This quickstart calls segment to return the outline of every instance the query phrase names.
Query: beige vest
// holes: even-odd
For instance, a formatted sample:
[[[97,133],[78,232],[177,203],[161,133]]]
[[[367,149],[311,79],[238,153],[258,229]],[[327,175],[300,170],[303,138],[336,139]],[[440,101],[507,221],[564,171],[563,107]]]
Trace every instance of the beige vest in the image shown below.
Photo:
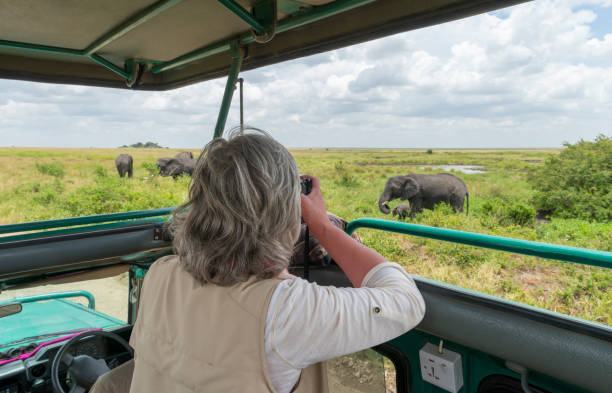
[[[229,287],[224,287],[210,284],[201,285],[181,268],[177,256],[168,256],[161,259],[151,266],[143,285],[137,319],[130,341],[135,350],[135,366],[130,392],[169,393],[195,392],[260,393],[275,392],[269,379],[264,350],[264,333],[267,310],[273,290],[280,281],[276,279],[258,280],[254,279]],[[293,392],[299,393],[328,392],[326,371],[323,364],[316,364],[303,370],[300,380]]]

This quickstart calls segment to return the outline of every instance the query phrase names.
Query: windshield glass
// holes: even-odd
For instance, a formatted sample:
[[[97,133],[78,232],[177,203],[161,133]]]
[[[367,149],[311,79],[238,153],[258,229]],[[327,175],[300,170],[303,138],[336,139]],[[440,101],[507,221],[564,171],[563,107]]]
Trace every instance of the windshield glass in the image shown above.
[[[535,2],[243,73],[245,122],[269,132],[292,151],[301,172],[319,176],[329,211],[349,221],[363,216],[612,252],[612,217],[600,198],[586,198],[591,195],[610,195],[610,137],[609,108],[612,97],[612,6],[604,2]],[[139,92],[76,86],[40,84],[1,80],[0,85],[0,196],[0,224],[14,223],[176,206],[187,201],[190,169],[204,144],[211,138],[226,80],[215,80],[167,92]],[[377,231],[359,230],[362,242],[405,266],[410,273],[608,325],[612,324],[612,272],[607,269],[560,262]],[[431,174],[449,172],[465,182],[469,195],[459,214],[453,205],[441,204],[410,217],[410,207],[397,207],[408,202],[398,199],[382,200],[387,179],[411,173]],[[127,322],[128,277],[126,272],[109,278],[1,291],[0,302],[18,296],[69,290],[89,290],[96,298],[96,311]],[[226,125],[239,125],[240,113],[236,93]],[[577,188],[553,191],[556,184],[575,184],[596,179],[587,191]],[[131,170],[123,173],[117,160],[122,153],[132,156]],[[552,163],[566,151],[578,159],[556,167]],[[192,156],[166,170],[167,163],[182,153]],[[553,177],[579,167],[572,181]],[[56,332],[68,331],[74,322],[65,322]]]

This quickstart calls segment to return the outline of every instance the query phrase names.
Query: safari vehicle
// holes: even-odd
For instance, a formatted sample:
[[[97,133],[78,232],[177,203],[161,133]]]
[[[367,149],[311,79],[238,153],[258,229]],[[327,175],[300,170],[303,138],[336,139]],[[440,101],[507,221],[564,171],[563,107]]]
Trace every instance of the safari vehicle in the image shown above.
[[[49,0],[42,2],[2,2],[0,14],[0,78],[142,90],[167,90],[227,75],[227,83],[213,137],[221,137],[239,71],[251,69],[510,6],[519,1],[491,0],[190,0],[78,1]],[[14,289],[59,282],[78,282],[129,271],[128,322],[124,322],[95,311],[93,298],[86,292],[39,295],[5,301],[0,307],[0,392],[86,392],[100,374],[133,356],[127,342],[138,311],[139,290],[148,267],[156,259],[173,251],[163,226],[172,209],[168,208],[0,226],[0,290]],[[330,391],[343,392],[462,392],[466,393],[563,392],[612,392],[612,328],[423,278],[414,277],[428,305],[425,318],[416,329],[362,354],[333,362]],[[350,233],[361,227],[607,268],[612,268],[612,253],[552,245],[382,220],[364,218],[350,222],[345,230]],[[333,264],[324,268],[294,265],[293,273],[322,284],[350,285],[343,273]],[[65,298],[81,295],[91,300],[88,308]],[[382,355],[386,359],[376,367],[371,364]]]

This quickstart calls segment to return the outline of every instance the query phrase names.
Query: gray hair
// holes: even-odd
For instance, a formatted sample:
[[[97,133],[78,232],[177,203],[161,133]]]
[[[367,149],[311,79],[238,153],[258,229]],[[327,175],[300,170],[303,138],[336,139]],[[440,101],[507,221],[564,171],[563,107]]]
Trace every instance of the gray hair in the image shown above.
[[[248,128],[257,132],[244,134],[244,129],[236,128],[229,131],[227,140],[218,137],[206,145],[196,165],[189,191],[189,200],[175,211],[171,227],[174,237],[174,249],[180,257],[182,267],[201,283],[213,283],[219,285],[230,285],[247,280],[254,275],[260,278],[269,278],[275,276],[288,266],[300,228],[301,205],[299,176],[297,166],[291,154],[279,143],[262,130]]]

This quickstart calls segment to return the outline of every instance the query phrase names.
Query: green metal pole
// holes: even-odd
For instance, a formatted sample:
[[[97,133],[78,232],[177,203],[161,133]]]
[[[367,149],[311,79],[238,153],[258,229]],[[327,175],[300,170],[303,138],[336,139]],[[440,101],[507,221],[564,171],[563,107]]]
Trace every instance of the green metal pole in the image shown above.
[[[156,3],[129,19],[100,38],[87,47],[84,51],[84,55],[90,56],[113,41],[121,37],[140,25],[152,19],[166,10],[182,1],[183,0],[163,0]]]
[[[90,59],[97,63],[118,74],[127,80],[130,79],[131,75],[127,72],[122,69],[111,62],[107,60],[96,54],[92,54],[94,55],[89,56]]]
[[[222,4],[232,12],[252,27],[258,34],[263,34],[267,29],[250,13],[246,10],[239,4],[232,0],[218,0],[218,2]]]
[[[313,8],[311,11],[303,15],[286,19],[278,23],[277,33],[281,33],[334,15],[375,1],[377,0],[338,0],[326,5]],[[202,59],[231,49],[229,41],[220,41],[210,45],[196,50],[154,67],[151,71],[155,74],[173,69],[194,61]],[[254,38],[251,32],[240,36],[239,41],[240,45],[246,45],[254,42]]]
[[[162,208],[156,209],[97,215],[51,220],[13,224],[0,225],[0,234],[46,229],[65,227],[98,223],[126,220],[138,219],[148,217],[154,217],[170,215],[175,208]]]
[[[304,25],[309,24],[328,17],[374,2],[375,0],[337,0],[322,6],[315,7],[309,12],[293,18],[287,18],[279,22],[277,30],[277,33],[281,33]]]
[[[213,138],[218,138],[222,136],[232,99],[235,88],[237,77],[240,71],[243,57],[243,53],[238,47],[237,41],[231,44],[232,57],[232,61],[227,80],[223,98],[215,129]]]
[[[205,58],[210,56],[230,50],[231,44],[227,41],[223,41],[202,48],[176,58],[170,61],[162,63],[152,68],[152,72],[155,74],[179,67],[190,62]]]
[[[4,47],[21,49],[51,53],[66,54],[68,55],[83,56],[83,50],[65,48],[52,46],[32,44],[12,41],[0,40],[0,47]]]
[[[387,231],[457,243],[545,258],[608,268],[612,268],[612,253],[603,251],[585,249],[502,237],[460,231],[391,221],[377,219],[361,218],[348,223],[345,230],[349,235],[359,228],[367,228]]]

